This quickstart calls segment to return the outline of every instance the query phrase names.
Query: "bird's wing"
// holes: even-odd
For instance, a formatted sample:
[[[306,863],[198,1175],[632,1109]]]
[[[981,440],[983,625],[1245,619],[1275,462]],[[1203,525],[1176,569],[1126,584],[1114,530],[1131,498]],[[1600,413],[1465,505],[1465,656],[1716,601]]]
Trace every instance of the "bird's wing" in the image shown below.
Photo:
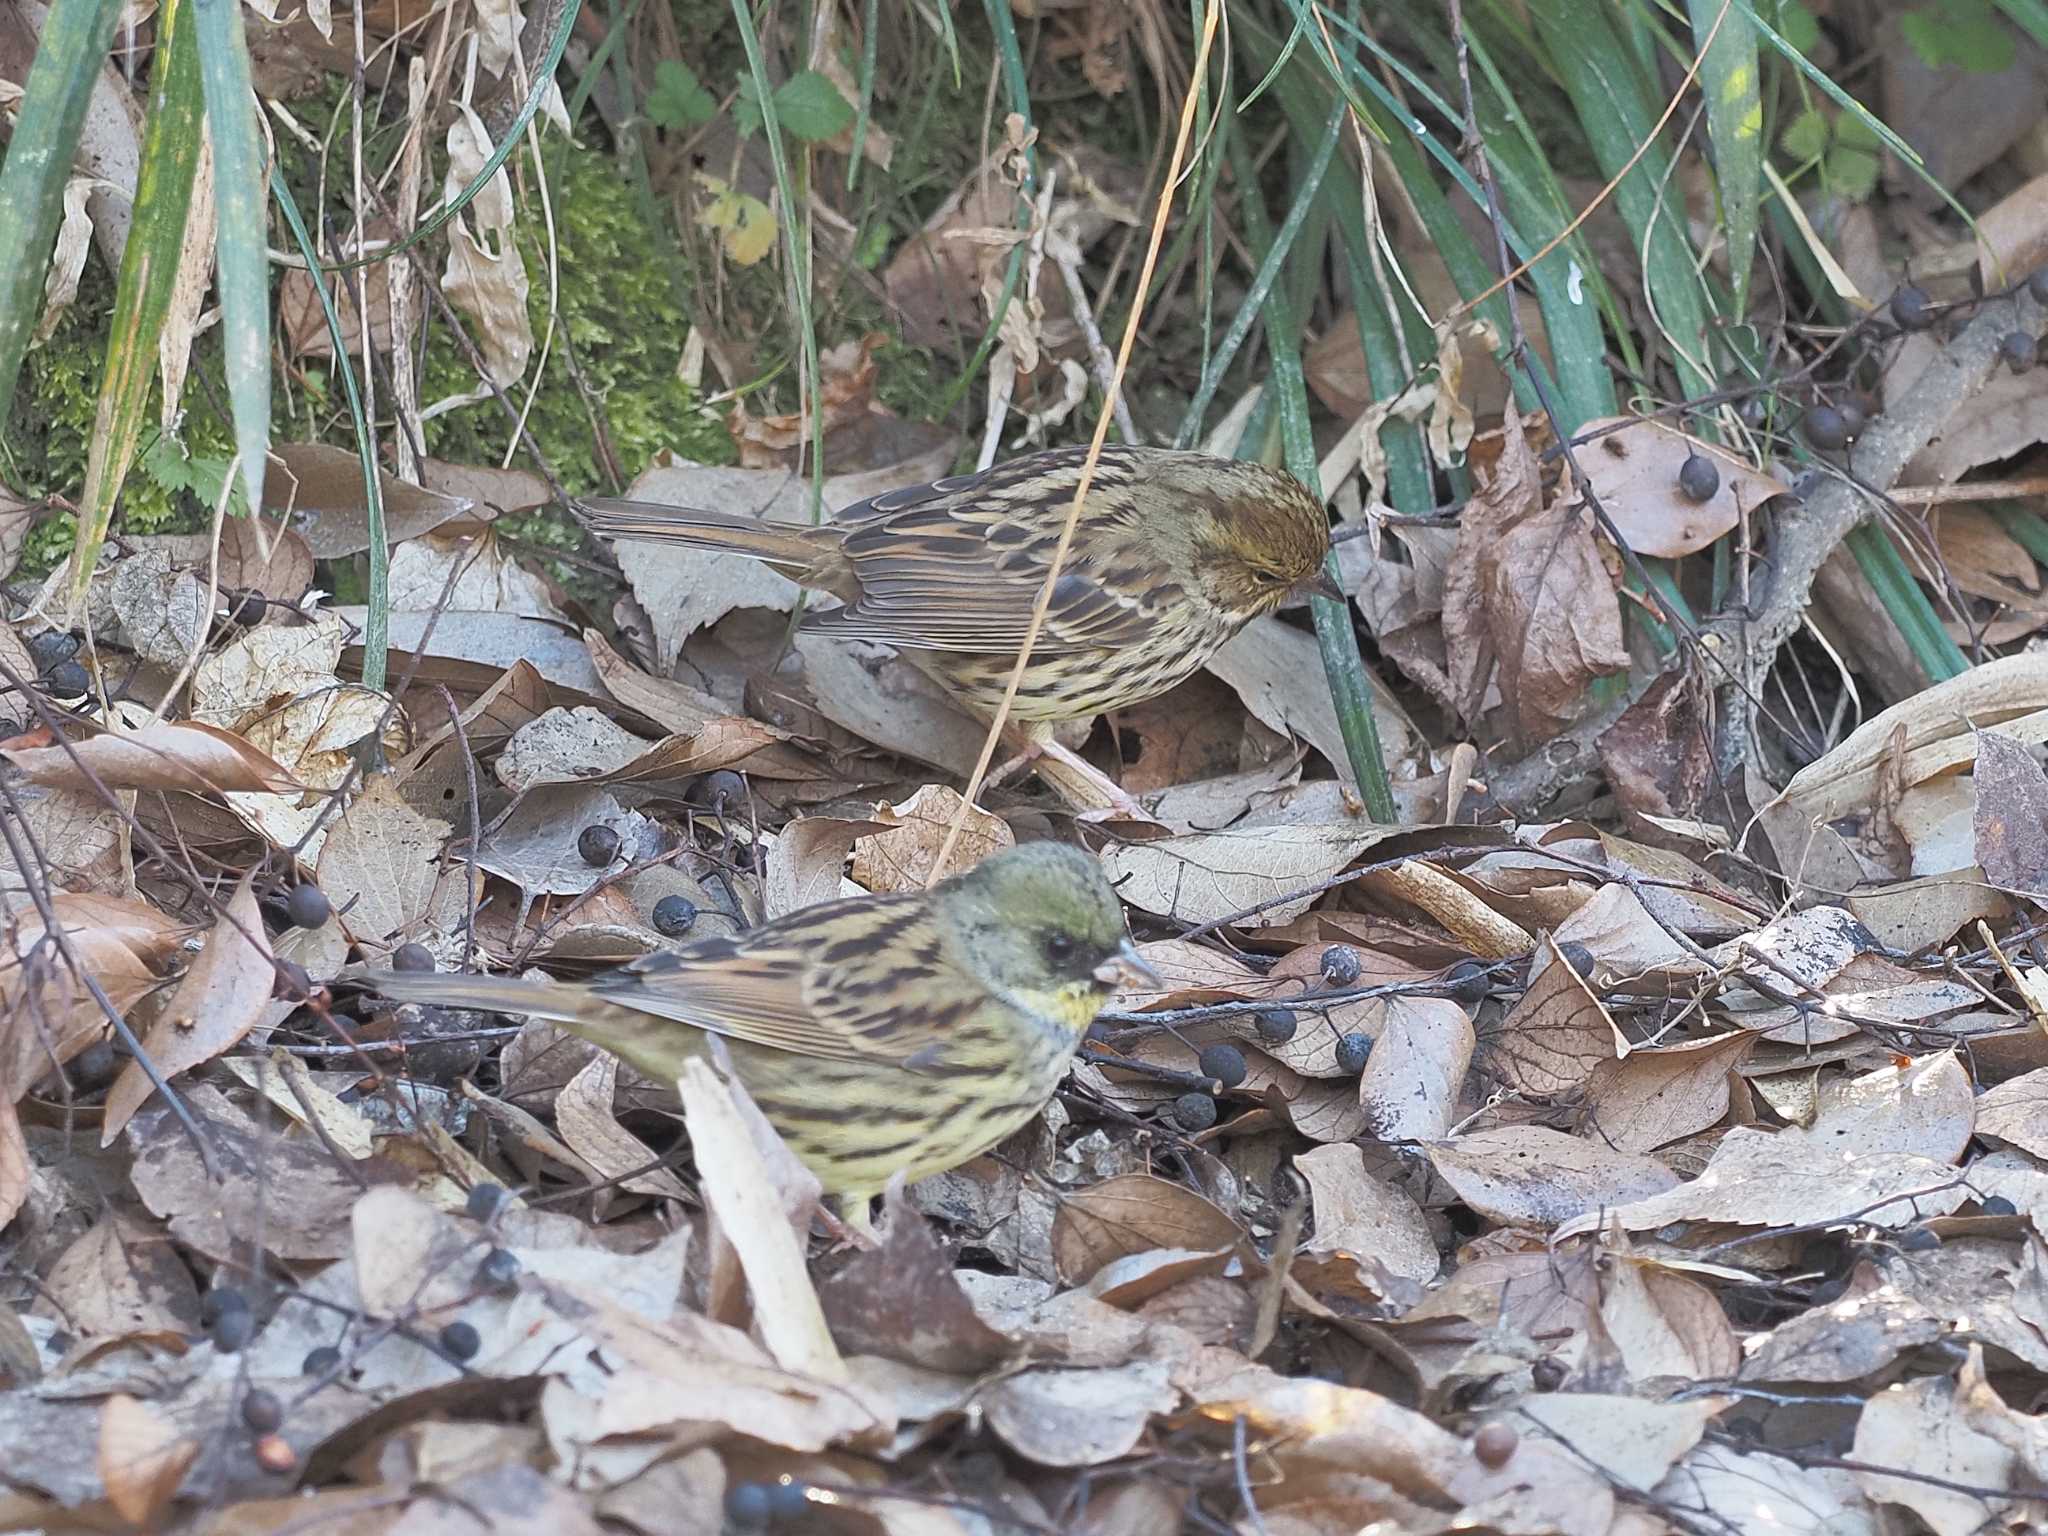
[[[980,473],[892,491],[842,511],[842,553],[852,565],[861,593],[843,608],[806,618],[806,626],[821,632],[909,649],[1009,653],[1020,647],[1052,559],[1084,456],[1081,450],[1057,450],[1007,462]],[[1033,651],[1044,654],[1133,646],[1155,633],[1157,609],[1178,594],[1164,591],[1130,514],[1138,463],[1118,450],[1104,452]]]
[[[989,1001],[988,993],[953,960],[925,898],[912,895],[894,899],[836,902],[805,909],[751,933],[696,944],[681,952],[652,955],[594,979],[591,987],[610,1002],[748,1044],[818,1058],[886,1063],[915,1070],[939,1065],[947,1039],[971,1010]]]

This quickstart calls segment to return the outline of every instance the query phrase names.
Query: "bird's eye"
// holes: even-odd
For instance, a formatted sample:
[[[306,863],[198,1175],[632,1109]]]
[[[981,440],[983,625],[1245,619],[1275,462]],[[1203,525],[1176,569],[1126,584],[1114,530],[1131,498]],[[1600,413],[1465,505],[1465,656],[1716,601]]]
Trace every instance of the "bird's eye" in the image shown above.
[[[1047,959],[1056,965],[1062,965],[1070,959],[1074,951],[1075,942],[1069,934],[1062,932],[1053,932],[1044,939],[1044,951]]]

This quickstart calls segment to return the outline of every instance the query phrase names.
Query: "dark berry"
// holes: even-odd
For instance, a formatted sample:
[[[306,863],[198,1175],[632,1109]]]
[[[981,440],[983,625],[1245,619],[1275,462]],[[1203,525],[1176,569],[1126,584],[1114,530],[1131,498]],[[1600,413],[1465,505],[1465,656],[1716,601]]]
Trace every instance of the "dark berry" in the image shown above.
[[[242,1397],[241,1414],[244,1424],[251,1430],[259,1434],[267,1434],[277,1431],[285,1418],[283,1404],[274,1392],[261,1388],[252,1388]]]
[[[299,1000],[309,997],[313,990],[310,975],[304,966],[290,960],[274,959],[273,995],[290,1000]]]
[[[2001,340],[1999,346],[2000,356],[2014,373],[2022,373],[2031,369],[2037,358],[2037,339],[2025,331],[2015,330],[2006,334]],[[53,690],[55,686],[56,671],[51,674]]]
[[[723,815],[743,804],[746,798],[745,780],[734,770],[722,769],[705,775],[697,784],[694,799],[710,808],[714,814]]]
[[[1362,960],[1357,950],[1350,945],[1334,944],[1325,948],[1320,959],[1320,970],[1324,982],[1333,987],[1349,987],[1357,983],[1362,973]]]
[[[1257,1032],[1262,1040],[1273,1044],[1284,1043],[1293,1039],[1298,1029],[1298,1020],[1294,1011],[1284,1008],[1266,1008],[1254,1015]]]
[[[1203,1075],[1219,1082],[1225,1089],[1237,1087],[1246,1080],[1247,1067],[1243,1053],[1237,1046],[1226,1042],[1219,1042],[1203,1049],[1198,1056],[1198,1069]]]
[[[302,1362],[301,1374],[308,1377],[318,1377],[327,1375],[339,1366],[342,1358],[339,1349],[333,1346],[323,1345],[309,1351]]]
[[[1825,450],[1836,450],[1845,446],[1851,435],[1849,424],[1842,411],[1834,407],[1820,405],[1807,412],[1802,424],[1804,435],[1813,446]]]
[[[222,1318],[237,1314],[247,1315],[251,1309],[247,1298],[240,1290],[227,1286],[216,1286],[205,1292],[200,1298],[199,1319],[202,1327],[211,1330]]]
[[[1519,1435],[1513,1427],[1499,1421],[1492,1421],[1481,1427],[1475,1435],[1472,1444],[1475,1457],[1482,1465],[1494,1469],[1504,1466],[1513,1456],[1519,1444]]]
[[[609,865],[617,858],[620,847],[620,836],[614,828],[602,823],[594,823],[582,829],[577,841],[578,854],[589,865],[602,868]]]
[[[1561,1360],[1552,1355],[1544,1355],[1536,1359],[1531,1365],[1531,1381],[1536,1390],[1544,1392],[1554,1392],[1564,1385],[1568,1374],[1567,1368]]]
[[[1191,1092],[1182,1095],[1173,1102],[1173,1118],[1181,1129],[1191,1133],[1198,1133],[1212,1127],[1218,1119],[1218,1108],[1214,1098],[1203,1092]]]
[[[773,1520],[790,1520],[802,1515],[809,1505],[806,1485],[800,1480],[791,1478],[779,1480],[767,1486],[770,1515]]]
[[[2027,290],[2036,303],[2048,306],[2048,266],[2042,266],[2035,269],[2029,276],[2026,283]]]
[[[74,660],[67,660],[52,667],[46,675],[48,691],[58,699],[70,700],[84,697],[91,690],[91,677],[84,665]]]
[[[666,937],[676,938],[685,936],[691,931],[698,916],[698,908],[689,898],[678,894],[671,894],[658,900],[652,909],[651,920],[655,931]]]
[[[1942,1241],[1939,1235],[1930,1228],[1923,1226],[1914,1226],[1900,1233],[1897,1239],[1897,1246],[1900,1251],[1908,1253],[1929,1252],[1941,1246]]]
[[[486,1181],[473,1186],[468,1192],[464,1211],[470,1218],[482,1222],[490,1221],[495,1217],[507,1198],[507,1192],[500,1184]]]
[[[771,1517],[773,1507],[768,1486],[758,1482],[741,1482],[729,1489],[726,1496],[725,1510],[728,1521],[734,1526],[744,1529],[753,1529],[765,1526]]]
[[[1335,1055],[1337,1069],[1347,1075],[1361,1073],[1366,1066],[1372,1046],[1371,1037],[1361,1032],[1350,1032],[1340,1037],[1337,1043]]]
[[[122,1067],[121,1057],[110,1041],[98,1041],[73,1058],[66,1068],[73,1090],[82,1093],[89,1093],[108,1086]]]
[[[1927,293],[1917,285],[1907,284],[1898,288],[1892,296],[1889,307],[1892,320],[1903,331],[1916,332],[1924,330],[1933,324],[1934,318],[1931,301]]]
[[[436,960],[431,950],[421,943],[410,942],[395,949],[390,958],[391,969],[402,972],[431,973],[437,970]]]
[[[492,1248],[478,1264],[477,1277],[479,1285],[487,1289],[506,1290],[515,1287],[521,1269],[520,1261],[511,1251],[501,1248]]]
[[[1720,490],[1721,480],[1719,469],[1709,457],[1693,451],[1681,465],[1678,477],[1679,488],[1686,498],[1696,503],[1703,503],[1711,499]]]
[[[74,658],[81,646],[81,638],[76,634],[54,629],[46,630],[27,641],[27,649],[38,671],[46,673],[61,663]]]
[[[438,1336],[441,1347],[450,1356],[459,1361],[465,1361],[475,1356],[481,1348],[481,1338],[476,1328],[466,1321],[456,1320],[443,1325]]]
[[[304,929],[317,929],[327,922],[332,913],[331,903],[317,885],[307,883],[293,887],[286,899],[286,915],[290,925]]]
[[[1870,412],[1866,400],[1870,398],[1855,394],[1843,398],[1837,406],[1851,438],[1859,437],[1868,423]]]
[[[1981,1214],[1987,1216],[2012,1216],[2017,1214],[2017,1208],[2014,1202],[2006,1197],[1997,1194],[1984,1199],[1980,1206]]]
[[[224,1313],[205,1331],[217,1351],[226,1354],[236,1353],[248,1344],[254,1333],[255,1325],[253,1316],[244,1306],[243,1310]]]
[[[1557,946],[1557,954],[1580,978],[1590,978],[1594,972],[1595,959],[1589,947],[1579,941],[1567,941]]]
[[[1491,991],[1490,967],[1475,958],[1456,962],[1444,975],[1447,996],[1463,1005],[1474,1006],[1486,1000]]]

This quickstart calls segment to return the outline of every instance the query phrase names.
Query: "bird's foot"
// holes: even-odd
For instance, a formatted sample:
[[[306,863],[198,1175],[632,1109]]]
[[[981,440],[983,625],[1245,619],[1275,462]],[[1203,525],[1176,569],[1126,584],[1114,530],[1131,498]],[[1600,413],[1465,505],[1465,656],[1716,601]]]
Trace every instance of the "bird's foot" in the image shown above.
[[[1019,762],[1027,764],[1077,811],[1078,819],[1093,822],[1120,820],[1151,822],[1156,820],[1136,799],[1099,769],[1055,739],[1048,738],[1033,742]]]

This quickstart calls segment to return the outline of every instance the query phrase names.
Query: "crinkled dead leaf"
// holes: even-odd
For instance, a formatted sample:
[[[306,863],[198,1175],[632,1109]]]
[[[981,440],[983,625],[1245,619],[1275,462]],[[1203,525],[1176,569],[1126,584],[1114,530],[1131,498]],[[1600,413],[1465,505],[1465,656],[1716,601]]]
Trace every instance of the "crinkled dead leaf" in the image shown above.
[[[373,777],[345,810],[331,820],[318,862],[318,880],[351,937],[377,945],[416,940],[429,944],[458,927],[467,903],[467,881],[459,864],[442,864],[442,854],[450,829],[448,823],[423,815],[405,802],[391,775]]]
[[[1998,1490],[2014,1486],[2022,1476],[2021,1460],[2005,1445],[1970,1425],[1955,1401],[1956,1382],[1939,1376],[1892,1384],[1868,1398],[1858,1419],[1850,1458],[1868,1468],[1887,1468],[1901,1475],[1859,1469],[1852,1474],[1866,1495],[1875,1503],[1905,1506],[1939,1536],[1973,1536],[1989,1522],[2013,1510],[2016,1501],[1963,1489]]]
[[[1851,1219],[1892,1229],[1955,1210],[1969,1197],[1949,1165],[1909,1153],[1843,1154],[1794,1127],[1775,1132],[1740,1126],[1730,1130],[1699,1177],[1658,1194],[1619,1205],[1608,1214],[1630,1231],[1651,1230],[1680,1221],[1724,1222],[1748,1227],[1817,1225]],[[1598,1219],[1590,1214],[1566,1225],[1560,1236],[1591,1228]]]
[[[1242,919],[1244,926],[1261,927],[1285,922],[1306,910],[1327,881],[1396,829],[1365,825],[1232,829],[1116,845],[1102,851],[1104,869],[1124,900],[1137,908],[1190,925],[1216,921],[1258,906],[1263,909]]]
[[[877,806],[873,818],[887,829],[860,837],[852,846],[852,880],[874,894],[922,890],[935,880],[966,871],[991,854],[1016,844],[1008,823],[979,807],[967,807],[963,829],[942,869],[936,860],[964,803],[958,792],[943,785],[922,785],[906,802]]]
[[[557,1127],[565,1141],[605,1180],[618,1180],[622,1189],[682,1201],[688,1194],[674,1172],[667,1168],[647,1168],[656,1159],[651,1149],[620,1125],[612,1110],[619,1067],[618,1059],[600,1052],[558,1093],[554,1106]]]
[[[1087,1368],[1038,1367],[1000,1379],[981,1392],[976,1400],[990,1430],[1017,1454],[1042,1467],[1095,1467],[1130,1454],[1156,1415],[1172,1412],[1181,1402],[1166,1365],[1151,1361],[1131,1361],[1125,1364]]]
[[[1114,1259],[1159,1248],[1205,1251],[1231,1247],[1243,1236],[1236,1222],[1214,1203],[1182,1185],[1146,1174],[1118,1176],[1067,1196],[1060,1206],[1053,1233],[1054,1257],[1061,1277],[1071,1284],[1080,1284]]]
[[[199,1328],[199,1295],[190,1273],[156,1231],[129,1215],[110,1212],[67,1246],[50,1266],[43,1280],[35,1310],[59,1318],[73,1333],[90,1338],[145,1333],[190,1333]]]
[[[1933,1343],[1947,1332],[1948,1324],[1865,1260],[1854,1265],[1841,1297],[1792,1316],[1769,1331],[1746,1340],[1742,1377],[1749,1382],[1793,1382],[1835,1386],[1877,1376],[1905,1353]]]
[[[393,550],[389,567],[390,603],[393,610],[495,613],[564,621],[544,580],[523,568],[490,528],[470,535],[427,534],[410,539]]]
[[[1748,1451],[1709,1441],[1693,1449],[1654,1490],[1656,1501],[1693,1521],[1707,1522],[1733,1536],[1876,1536],[1882,1527],[1851,1473],[1831,1468],[1801,1466],[1798,1462],[1763,1451]]]
[[[1978,1135],[1995,1138],[2038,1158],[2048,1159],[2048,1068],[2040,1068],[1991,1087],[1975,1102],[1975,1131]]]
[[[1344,780],[1350,778],[1350,760],[1343,741],[1314,635],[1270,615],[1252,620],[1206,662],[1206,670],[1230,686],[1255,718],[1283,737],[1299,738],[1317,749]],[[1365,673],[1387,763],[1405,762],[1413,755],[1420,738],[1399,701],[1369,668]]]
[[[1909,1154],[1948,1164],[1959,1159],[1972,1133],[1976,1108],[1973,1087],[1956,1052],[1948,1051],[1917,1058],[1905,1066],[1891,1065],[1857,1077],[1823,1082],[1814,1123],[1799,1133],[1834,1152],[1866,1155]]]
[[[1514,1089],[1540,1098],[1582,1093],[1596,1071],[1613,1062],[1630,1047],[1600,1001],[1568,964],[1550,964],[1537,973],[1488,1040],[1488,1066]]]
[[[1588,1133],[1626,1152],[1648,1152],[1707,1129],[1720,1121],[1730,1105],[1729,1077],[1754,1049],[1759,1037],[1752,1032],[1740,1031],[1664,1046],[1634,1049],[1626,1058],[1596,1064],[1586,1086],[1585,1123]]]
[[[1294,1166],[1308,1185],[1313,1211],[1313,1236],[1304,1247],[1314,1253],[1348,1253],[1377,1260],[1393,1273],[1423,1283],[1434,1280],[1442,1264],[1436,1244],[1420,1207],[1406,1190],[1378,1178],[1367,1170],[1363,1150],[1353,1144],[1332,1144],[1295,1154]]]
[[[1587,1213],[1630,1204],[1672,1189],[1680,1179],[1660,1162],[1537,1126],[1523,1125],[1476,1132],[1426,1146],[1433,1167],[1464,1203],[1489,1221],[1547,1229]]]
[[[202,723],[165,721],[79,739],[65,746],[16,749],[3,753],[30,781],[89,793],[96,782],[108,789],[176,790],[202,794],[230,791],[289,793],[301,788],[282,766],[235,733]]]
[[[1672,1465],[1698,1445],[1709,1424],[1735,1399],[1707,1397],[1665,1404],[1597,1393],[1535,1393],[1520,1402],[1518,1411],[1617,1485],[1647,1494],[1669,1471]]]
[[[549,783],[527,791],[507,816],[489,828],[475,852],[477,867],[512,882],[530,900],[543,896],[581,894],[631,863],[660,852],[660,828],[638,812],[624,809],[609,793],[593,784]],[[585,830],[601,824],[619,836],[615,856],[605,865],[592,865],[579,849]]]
[[[246,876],[229,899],[204,945],[141,1044],[162,1077],[170,1079],[216,1057],[239,1042],[269,1011],[276,975],[250,878]],[[101,1146],[111,1145],[136,1111],[155,1090],[139,1061],[129,1060],[109,1092],[103,1116]]]

